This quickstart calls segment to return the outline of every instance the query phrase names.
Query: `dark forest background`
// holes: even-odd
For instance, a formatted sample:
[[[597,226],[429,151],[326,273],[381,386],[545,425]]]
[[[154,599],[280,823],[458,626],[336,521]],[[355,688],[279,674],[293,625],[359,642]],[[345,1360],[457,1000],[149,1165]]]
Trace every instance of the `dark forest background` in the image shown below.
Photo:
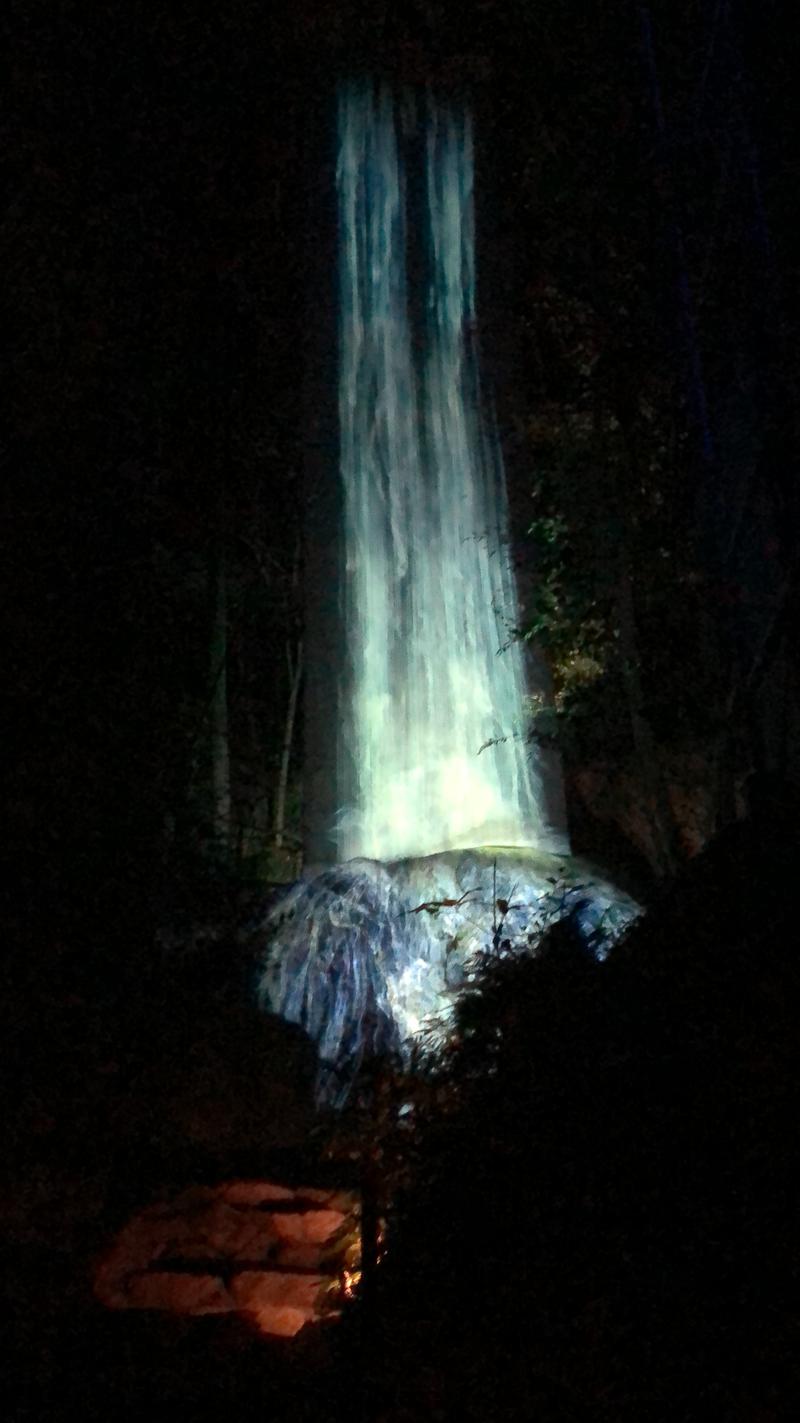
[[[796,1393],[797,971],[793,955],[798,773],[798,150],[789,115],[798,58],[790,4],[718,0],[384,3],[231,0],[222,8],[12,0],[2,17],[8,73],[1,124],[6,196],[0,228],[6,346],[3,469],[9,876],[4,901],[3,1039],[12,1063],[0,1103],[9,1157],[0,1174],[8,1333],[29,1388],[26,1418],[66,1416],[73,1397],[87,1417],[217,1417],[220,1405],[262,1418],[283,1388],[291,1417],[371,1418],[781,1418]],[[338,78],[363,71],[448,92],[476,115],[480,341],[506,462],[525,636],[549,665],[553,694],[535,707],[533,736],[562,750],[573,841],[656,906],[602,973],[568,937],[534,960],[504,953],[463,1002],[457,1036],[428,1081],[378,1080],[362,1118],[323,1127],[341,1173],[372,1169],[400,1229],[376,1317],[347,1326],[337,1358],[318,1357],[300,1387],[289,1362],[229,1338],[98,1319],[87,1264],[135,1207],[184,1183],[273,1169],[282,1149],[319,1151],[308,1042],[252,1010],[238,927],[301,862],[304,800],[303,693],[319,673],[304,589],[310,543],[335,480],[335,249],[333,101]],[[398,1109],[417,1090],[418,1133]],[[336,1401],[332,1375],[360,1389]],[[498,1377],[516,1401],[502,1412]]]
[[[212,18],[180,7],[16,4],[7,18],[8,89],[3,132],[8,198],[0,231],[9,352],[4,393],[10,419],[4,469],[9,777],[10,933],[30,984],[49,982],[78,957],[95,983],[144,974],[157,930],[177,915],[203,922],[242,891],[295,876],[301,861],[304,795],[304,688],[325,690],[304,591],[311,541],[336,481],[334,103],[339,78],[364,71],[448,93],[473,107],[476,125],[481,345],[508,471],[524,635],[549,666],[554,692],[536,707],[533,736],[562,749],[573,841],[645,895],[747,808],[753,771],[783,783],[797,777],[797,148],[789,118],[793,49],[785,6],[726,3],[497,4],[377,6],[304,3],[263,8],[237,1]]]
[[[788,116],[791,57],[778,3],[753,12],[736,4],[503,6],[472,4],[453,23],[445,6],[230,5],[211,21],[184,8],[19,6],[7,48],[11,65],[5,151],[10,186],[1,239],[13,356],[5,391],[14,422],[6,469],[9,674],[21,750],[12,758],[13,841],[29,886],[65,870],[60,895],[141,894],[168,860],[210,851],[261,880],[295,873],[301,836],[304,523],[321,481],[335,479],[335,449],[314,435],[319,416],[302,398],[308,363],[335,352],[330,194],[334,82],[365,68],[462,97],[476,109],[482,348],[498,401],[525,608],[522,629],[551,662],[556,704],[539,708],[535,734],[563,746],[576,845],[593,850],[614,844],[648,876],[662,877],[737,812],[750,770],[795,770],[796,481],[794,475],[797,273],[793,215],[797,169]]]

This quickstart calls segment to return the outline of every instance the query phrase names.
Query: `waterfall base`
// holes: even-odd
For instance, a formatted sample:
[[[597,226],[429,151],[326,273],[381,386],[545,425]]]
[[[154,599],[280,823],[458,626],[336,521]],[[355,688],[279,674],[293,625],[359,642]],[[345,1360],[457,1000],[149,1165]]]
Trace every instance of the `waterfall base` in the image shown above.
[[[262,1006],[303,1027],[319,1052],[318,1099],[331,1105],[342,1105],[363,1063],[377,1056],[406,1057],[414,1040],[423,1032],[445,1035],[458,993],[474,977],[476,954],[510,945],[535,944],[549,925],[570,917],[587,952],[600,960],[641,909],[585,860],[531,849],[484,847],[386,863],[364,859],[352,860],[289,886],[271,908],[264,925],[269,939],[259,972],[258,995]]]

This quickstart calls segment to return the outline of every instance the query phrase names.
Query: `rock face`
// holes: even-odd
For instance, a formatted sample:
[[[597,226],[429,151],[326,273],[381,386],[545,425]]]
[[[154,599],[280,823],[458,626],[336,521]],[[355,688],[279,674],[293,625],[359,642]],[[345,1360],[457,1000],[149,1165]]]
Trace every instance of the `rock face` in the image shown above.
[[[358,1203],[353,1193],[312,1188],[292,1188],[264,1181],[235,1181],[212,1187],[191,1187],[169,1201],[146,1207],[125,1226],[95,1271],[94,1286],[97,1297],[109,1308],[158,1310],[194,1315],[236,1312],[249,1316],[262,1332],[287,1337],[331,1311],[346,1270],[352,1270],[359,1254]]]
[[[293,885],[273,904],[262,926],[269,946],[261,966],[257,992],[261,1006],[302,1027],[319,1051],[320,1064],[316,1089],[317,1100],[338,1105],[346,1099],[351,1081],[365,1058],[398,1054],[403,1039],[389,1001],[388,981],[401,973],[409,953],[406,937],[408,918],[387,869],[376,861],[354,861]]]
[[[318,1047],[321,1063],[317,1092],[320,1099],[335,1104],[343,1101],[362,1062],[372,1056],[406,1051],[418,1033],[435,1019],[445,1028],[456,994],[473,973],[476,955],[505,944],[534,944],[549,925],[569,916],[589,954],[602,959],[612,943],[639,912],[639,906],[586,861],[525,849],[488,848],[454,851],[389,864],[363,859],[350,861],[290,887],[272,907],[263,925],[267,940],[258,989],[261,1005],[300,1025]]]

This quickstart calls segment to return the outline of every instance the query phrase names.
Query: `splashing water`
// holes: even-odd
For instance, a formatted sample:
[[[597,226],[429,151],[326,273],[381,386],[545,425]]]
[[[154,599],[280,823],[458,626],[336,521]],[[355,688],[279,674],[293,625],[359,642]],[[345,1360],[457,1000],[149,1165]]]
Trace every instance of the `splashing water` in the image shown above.
[[[533,845],[563,851],[564,838],[544,821],[539,781],[526,737],[526,682],[523,647],[509,636],[519,620],[508,551],[506,490],[498,446],[482,416],[476,344],[472,136],[467,116],[428,97],[424,102],[398,101],[384,85],[346,86],[340,97],[338,189],[340,236],[341,357],[339,403],[346,542],[345,607],[349,663],[338,759],[341,815],[338,833],[339,859],[366,856],[385,860],[480,844]],[[419,221],[412,225],[409,186],[423,176]],[[412,277],[424,265],[422,313]]]

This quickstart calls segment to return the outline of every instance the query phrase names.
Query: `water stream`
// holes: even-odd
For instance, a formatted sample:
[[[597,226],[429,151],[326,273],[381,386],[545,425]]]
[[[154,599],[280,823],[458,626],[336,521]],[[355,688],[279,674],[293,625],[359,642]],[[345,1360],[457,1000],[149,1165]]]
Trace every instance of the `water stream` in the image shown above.
[[[524,944],[560,916],[575,916],[588,951],[598,956],[631,912],[597,876],[569,860],[567,837],[549,808],[545,769],[530,738],[525,649],[513,635],[519,614],[508,543],[507,496],[498,440],[483,411],[477,347],[472,131],[465,111],[432,97],[395,96],[386,85],[362,82],[344,87],[339,100],[340,468],[344,499],[344,617],[347,654],[338,703],[337,863],[286,889],[264,920],[268,943],[259,978],[260,1002],[306,1029],[320,1052],[319,1099],[343,1102],[364,1061],[402,1051],[433,1016],[446,1019],[475,954],[508,936]]]
[[[338,858],[364,856],[384,860],[482,844],[531,845],[564,850],[564,841],[543,820],[535,755],[526,736],[528,712],[524,647],[511,636],[519,618],[508,548],[507,497],[498,442],[483,413],[477,354],[472,132],[467,114],[433,98],[396,98],[386,86],[363,83],[344,87],[339,106],[340,342],[339,408],[346,539],[345,613],[349,658],[340,731]]]

